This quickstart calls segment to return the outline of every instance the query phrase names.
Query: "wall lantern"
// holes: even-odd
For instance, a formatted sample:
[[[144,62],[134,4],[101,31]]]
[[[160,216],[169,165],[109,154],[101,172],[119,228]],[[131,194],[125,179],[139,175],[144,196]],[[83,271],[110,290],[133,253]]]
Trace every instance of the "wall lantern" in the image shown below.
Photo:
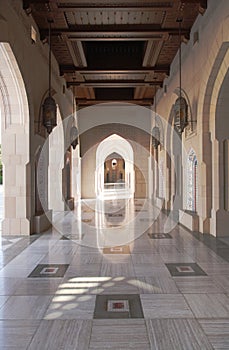
[[[179,134],[183,132],[185,128],[188,124],[187,116],[188,116],[187,106],[187,102],[186,101],[182,96],[182,84],[181,65],[181,24],[183,20],[182,17],[177,18],[177,20],[179,24],[179,41],[180,45],[179,50],[179,96],[176,101],[175,104],[175,112],[174,125]]]
[[[78,128],[77,130],[76,126],[72,126],[70,132],[70,140],[72,148],[75,149],[78,144]]]
[[[53,131],[52,130],[57,124],[56,119],[57,121],[57,108],[55,100],[52,98],[51,93],[51,24],[52,20],[49,20],[49,92],[48,96],[44,101],[44,103],[42,107],[42,112],[43,124],[47,130],[49,134]]]
[[[152,145],[156,150],[160,144],[160,130],[158,126],[156,126],[156,121],[157,105],[156,94],[157,90],[156,89],[156,85],[155,88],[154,102],[155,108],[155,125],[153,129],[152,130]]]
[[[174,124],[177,131],[181,134],[184,130],[185,128],[188,124],[188,106],[186,101],[185,98],[181,97],[178,97],[175,103],[174,109],[175,113]]]
[[[155,126],[152,130],[152,145],[156,150],[160,144],[160,131],[159,127]]]

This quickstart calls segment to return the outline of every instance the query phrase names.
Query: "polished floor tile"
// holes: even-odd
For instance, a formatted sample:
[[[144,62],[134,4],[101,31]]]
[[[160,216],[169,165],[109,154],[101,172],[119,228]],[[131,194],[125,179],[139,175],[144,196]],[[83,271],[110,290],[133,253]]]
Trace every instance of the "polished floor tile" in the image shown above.
[[[101,271],[100,275],[103,276],[126,276],[126,277],[130,276],[134,276],[134,269],[132,264],[128,263],[112,263],[108,262],[110,263],[103,263],[101,267]]]
[[[172,294],[141,294],[140,296],[142,304],[144,315],[146,319],[173,318],[190,318],[194,317],[187,303],[182,295]]]
[[[157,319],[153,320],[147,320],[146,322],[150,341],[151,349],[164,350],[213,350],[213,348],[197,321],[192,319],[162,319],[158,320]]]
[[[101,264],[92,264],[94,265],[86,264],[81,264],[79,265],[70,265],[68,269],[65,274],[65,277],[71,278],[73,277],[96,276],[100,276]]]
[[[97,294],[138,294],[140,290],[137,285],[136,280],[135,278],[131,277],[116,276],[116,277],[109,278],[108,280],[101,283],[97,290]]]
[[[98,294],[98,289],[101,287],[105,284],[110,282],[108,280],[101,277],[73,277],[71,278],[65,277],[61,282],[58,287],[56,291],[55,295],[79,295],[84,294],[88,295],[93,294]]]
[[[22,279],[20,278],[0,278],[0,296],[2,295],[6,295],[8,296],[13,295],[17,287],[20,283]]]
[[[26,296],[31,295],[54,295],[56,292],[60,284],[61,280],[58,278],[46,279],[42,279],[33,278],[29,279],[21,279],[21,281],[17,283],[17,285],[13,294],[16,295]]]
[[[179,293],[179,291],[174,281],[171,277],[163,276],[157,275],[159,276],[149,277],[138,277],[132,280],[132,284],[138,287],[140,292],[140,294],[165,294],[163,293],[172,294],[176,293],[175,294]]]
[[[133,349],[138,350],[142,349],[146,350],[150,350],[149,340],[146,328],[145,321],[140,319],[107,319],[105,320],[97,319],[93,321],[91,337],[90,343],[89,350],[109,350],[107,349],[116,350],[122,350]]]
[[[5,321],[0,320],[0,349],[14,349],[23,350],[27,349],[30,343],[40,324],[40,320],[3,320]],[[44,346],[43,340],[41,345]]]
[[[228,350],[229,348],[229,318],[225,319],[200,319],[198,320],[203,330],[204,331],[215,350]]]
[[[88,350],[92,323],[91,321],[81,320],[52,320],[54,321],[43,320],[40,324],[36,333],[31,343],[28,348],[28,350],[56,350],[60,349],[73,350]]]
[[[194,294],[203,293],[207,293],[211,294],[216,293],[224,293],[225,291],[220,285],[219,283],[215,282],[212,278],[199,276],[197,277],[175,277],[174,280],[180,292],[184,294],[189,293]]]
[[[229,317],[229,298],[224,294],[184,294],[185,298],[189,306],[194,314],[196,318],[212,318]]]
[[[52,300],[46,313],[43,319],[50,320],[61,319],[66,320],[70,319],[75,320],[73,319],[89,320],[93,318],[93,316],[95,305],[95,295],[79,295],[81,296],[75,295],[56,295]]]
[[[23,320],[34,319],[42,319],[46,310],[47,310],[49,304],[51,300],[51,297],[42,295],[43,296],[11,296],[1,308],[0,311],[0,319],[13,319],[17,320],[19,319]]]

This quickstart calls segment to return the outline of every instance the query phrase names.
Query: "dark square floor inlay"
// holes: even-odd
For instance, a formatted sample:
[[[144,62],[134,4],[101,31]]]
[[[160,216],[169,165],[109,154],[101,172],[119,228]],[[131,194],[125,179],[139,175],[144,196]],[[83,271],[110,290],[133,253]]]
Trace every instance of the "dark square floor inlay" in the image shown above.
[[[166,233],[148,233],[149,238],[152,239],[172,239],[172,236],[170,234]]]
[[[94,313],[94,319],[106,319],[135,318],[144,318],[140,298],[138,294],[124,294],[116,295],[118,294],[112,295],[96,295],[96,301]]]
[[[69,264],[38,264],[34,270],[32,271],[28,277],[29,278],[44,278],[63,277],[66,271],[69,266]]]
[[[184,277],[191,276],[206,276],[207,274],[202,270],[198,264],[194,263],[167,263],[165,264],[169,271],[172,276],[186,276]]]

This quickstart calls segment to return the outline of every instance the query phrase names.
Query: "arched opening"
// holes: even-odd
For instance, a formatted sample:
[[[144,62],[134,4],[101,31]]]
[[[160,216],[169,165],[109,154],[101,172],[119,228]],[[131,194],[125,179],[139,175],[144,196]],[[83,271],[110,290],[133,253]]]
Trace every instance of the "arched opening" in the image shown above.
[[[14,55],[8,43],[0,43],[0,100],[1,122],[1,133],[3,176],[4,197],[1,202],[4,203],[4,218],[2,222],[2,231],[3,235],[29,235],[30,231],[30,223],[27,217],[27,212],[26,212],[28,197],[27,191],[26,166],[29,162],[29,113],[27,96],[23,79]]]
[[[135,190],[134,161],[133,149],[129,142],[124,139],[116,134],[113,134],[101,142],[97,148],[96,155],[96,185],[95,183],[97,197],[102,198],[106,197],[113,198],[111,197],[120,198],[128,198],[133,197]]]
[[[105,160],[104,165],[104,189],[121,188],[125,188],[125,161],[122,156],[117,153],[114,152],[108,156]]]
[[[212,165],[213,177],[213,186],[212,190],[213,194],[213,214],[215,211],[215,232],[217,236],[228,236],[229,214],[229,142],[229,132],[228,109],[228,100],[229,78],[229,71],[228,69],[223,81],[218,95],[215,114],[215,139],[213,143],[213,154],[215,155],[216,159]]]

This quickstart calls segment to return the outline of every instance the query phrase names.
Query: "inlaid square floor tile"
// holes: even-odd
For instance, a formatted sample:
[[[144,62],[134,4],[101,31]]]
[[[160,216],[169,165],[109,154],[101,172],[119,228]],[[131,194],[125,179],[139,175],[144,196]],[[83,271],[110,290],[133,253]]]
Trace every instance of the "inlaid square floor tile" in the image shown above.
[[[30,274],[28,277],[31,278],[50,278],[50,277],[54,278],[59,277],[63,277],[65,273],[69,266],[69,264],[39,264]]]
[[[103,249],[103,254],[130,254],[130,250],[129,246],[125,245],[127,246],[120,246],[107,248],[109,247],[107,247]]]
[[[170,234],[166,233],[148,233],[149,238],[152,239],[172,239],[172,236]]]
[[[194,263],[167,263],[164,265],[166,265],[169,271],[172,276],[206,276],[207,274],[202,270],[198,264]]]
[[[109,295],[97,295],[95,309],[94,314],[94,318],[110,319],[115,318],[143,318],[143,315],[141,303],[139,295],[133,294],[128,295],[128,294],[113,294]]]

